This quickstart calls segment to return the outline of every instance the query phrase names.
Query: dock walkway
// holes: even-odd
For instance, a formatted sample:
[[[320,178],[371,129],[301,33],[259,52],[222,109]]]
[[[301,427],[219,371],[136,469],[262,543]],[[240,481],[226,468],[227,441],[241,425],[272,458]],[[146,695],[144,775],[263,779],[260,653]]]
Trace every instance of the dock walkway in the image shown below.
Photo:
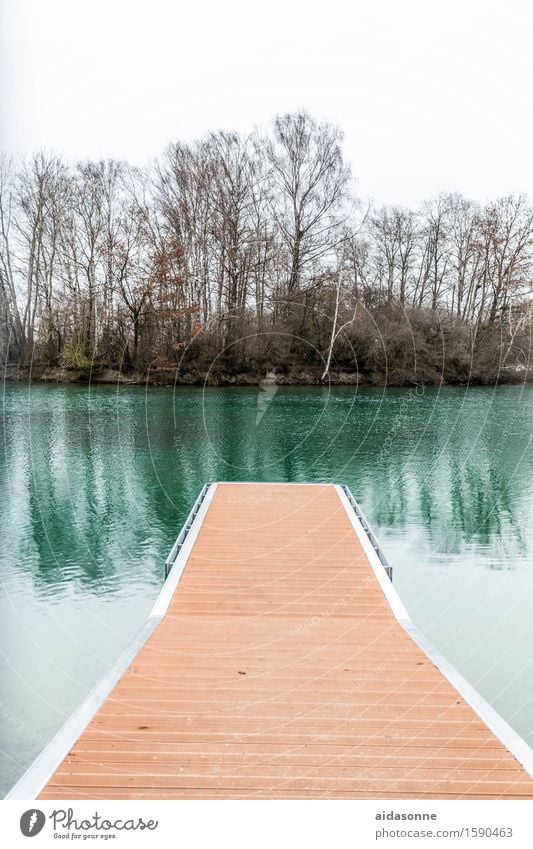
[[[332,484],[225,484],[207,486],[171,558],[176,558],[150,621],[132,647],[13,790],[9,798],[74,799],[281,798],[533,798],[532,751],[444,659],[435,652],[412,623],[388,577],[377,545],[347,490]]]

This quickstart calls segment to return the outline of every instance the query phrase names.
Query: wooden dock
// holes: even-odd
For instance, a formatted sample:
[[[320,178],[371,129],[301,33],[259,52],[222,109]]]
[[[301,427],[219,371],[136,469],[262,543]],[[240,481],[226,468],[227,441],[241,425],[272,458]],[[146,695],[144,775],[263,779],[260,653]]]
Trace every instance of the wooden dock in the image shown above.
[[[433,650],[411,622],[388,577],[379,549],[348,491],[335,485],[277,484],[215,484],[206,488],[172,554],[173,566],[153,615],[136,642],[13,790],[10,798],[73,799],[282,798],[533,798],[532,751],[444,659]]]

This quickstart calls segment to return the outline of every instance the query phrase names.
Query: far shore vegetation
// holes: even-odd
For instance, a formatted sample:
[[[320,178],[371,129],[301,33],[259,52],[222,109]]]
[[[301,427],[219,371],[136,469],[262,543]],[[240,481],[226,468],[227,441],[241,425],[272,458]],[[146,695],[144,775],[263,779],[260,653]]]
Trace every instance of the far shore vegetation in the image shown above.
[[[438,194],[414,210],[396,206],[377,207],[360,199],[342,151],[342,133],[334,126],[317,122],[305,112],[276,117],[269,132],[247,136],[217,131],[194,143],[173,142],[159,160],[142,169],[119,161],[69,163],[45,151],[28,158],[5,158],[0,161],[0,361],[5,377],[59,380],[125,380],[135,382],[246,385],[267,378],[282,383],[411,384],[516,382],[530,379],[533,260],[533,211],[525,196],[506,196],[481,204],[457,194]]]

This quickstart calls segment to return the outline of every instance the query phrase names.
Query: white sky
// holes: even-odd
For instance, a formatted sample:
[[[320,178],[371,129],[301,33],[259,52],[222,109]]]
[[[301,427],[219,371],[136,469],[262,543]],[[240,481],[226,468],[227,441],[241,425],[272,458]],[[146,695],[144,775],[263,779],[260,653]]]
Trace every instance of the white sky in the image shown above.
[[[189,139],[216,128],[250,131],[255,125],[264,126],[275,113],[306,107],[315,116],[337,122],[345,132],[345,152],[364,198],[411,205],[440,190],[458,190],[479,200],[512,191],[526,191],[533,199],[533,48],[533,9],[528,0],[351,0],[262,0],[176,0],[1,0],[1,58],[0,143],[3,149],[28,152],[45,147],[73,158],[113,156],[141,163],[160,153],[171,139]]]

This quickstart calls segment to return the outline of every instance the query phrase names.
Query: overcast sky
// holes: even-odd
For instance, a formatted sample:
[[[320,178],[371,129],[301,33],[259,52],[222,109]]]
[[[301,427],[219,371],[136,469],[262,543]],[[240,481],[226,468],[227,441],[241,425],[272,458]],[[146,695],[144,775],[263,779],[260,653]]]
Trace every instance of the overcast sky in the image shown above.
[[[445,0],[324,0],[320,3],[308,0],[190,0],[1,0],[1,144],[4,149],[28,152],[43,148],[60,152],[69,158],[118,157],[141,163],[159,154],[171,139],[190,139],[217,128],[247,130],[266,125],[274,113],[305,108],[315,116],[338,123],[345,132],[345,152],[364,198],[411,205],[436,192],[457,190],[480,200],[512,191],[533,194],[533,12],[523,0]]]

